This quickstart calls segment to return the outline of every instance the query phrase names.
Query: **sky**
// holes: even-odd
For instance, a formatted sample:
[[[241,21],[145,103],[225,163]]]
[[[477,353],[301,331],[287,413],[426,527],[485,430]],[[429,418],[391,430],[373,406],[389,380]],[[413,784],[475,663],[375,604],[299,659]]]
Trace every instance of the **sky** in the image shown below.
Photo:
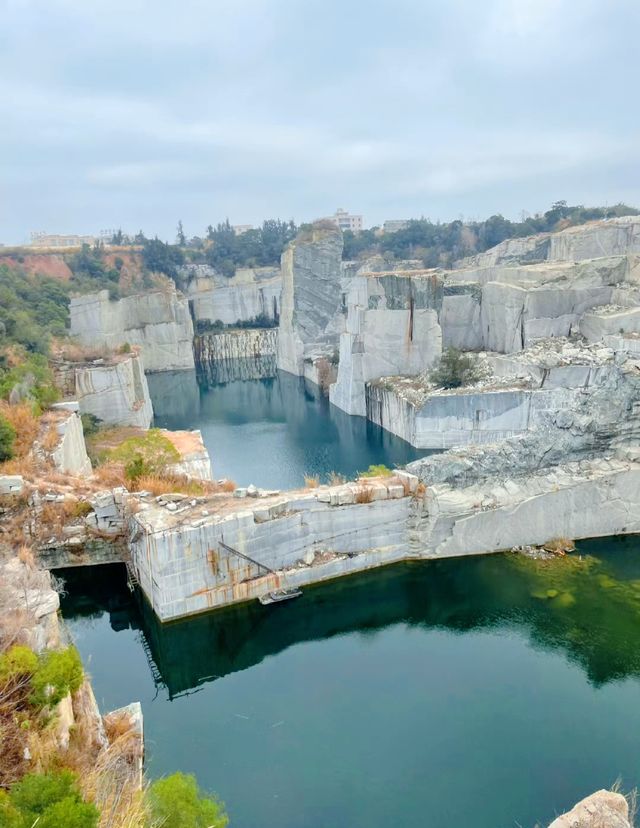
[[[30,231],[86,234],[119,227],[172,241],[180,218],[188,235],[203,235],[208,223],[256,224],[269,217],[308,221],[343,208],[364,216],[365,226],[421,215],[437,220],[480,218],[499,212],[510,218],[545,210],[555,200],[587,204],[640,203],[640,2],[627,0],[297,0],[0,0],[0,243],[28,242]]]

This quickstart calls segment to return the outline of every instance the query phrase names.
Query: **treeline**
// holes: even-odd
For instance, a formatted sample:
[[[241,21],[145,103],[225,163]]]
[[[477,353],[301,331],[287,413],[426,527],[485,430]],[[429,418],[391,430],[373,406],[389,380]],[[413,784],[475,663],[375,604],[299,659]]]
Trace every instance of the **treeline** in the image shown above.
[[[427,218],[409,220],[405,228],[389,234],[376,227],[356,233],[345,230],[343,258],[349,260],[380,254],[392,259],[419,259],[427,267],[447,267],[457,260],[486,250],[507,239],[552,231],[598,219],[640,214],[638,209],[621,203],[611,207],[586,207],[582,205],[569,206],[566,201],[558,201],[546,212],[525,217],[520,221],[512,221],[498,214],[481,221],[434,222]],[[184,263],[207,263],[229,278],[239,268],[278,266],[284,248],[296,235],[300,228],[292,221],[269,219],[260,227],[237,234],[227,220],[214,226],[209,224],[205,236],[186,237],[181,220],[178,224],[175,244],[163,242],[157,238],[148,239],[142,231],[131,238],[118,231],[111,241],[115,244],[135,244],[141,246],[144,265],[147,271],[164,273],[180,285],[179,270]]]
[[[287,243],[296,237],[298,229],[294,222],[277,219],[265,220],[261,227],[236,233],[228,220],[214,226],[209,224],[205,237],[196,236],[186,239],[181,220],[178,224],[175,244],[166,243],[157,238],[149,239],[141,231],[132,238],[125,236],[120,230],[112,237],[112,243],[120,245],[136,244],[141,246],[144,266],[150,272],[159,272],[165,274],[179,283],[179,268],[187,262],[208,264],[227,277],[232,277],[237,269],[279,265],[282,252]]]
[[[409,221],[406,227],[393,233],[385,233],[376,228],[355,234],[349,231],[344,232],[344,258],[348,260],[379,254],[398,259],[420,259],[426,267],[447,267],[457,260],[486,250],[509,238],[523,237],[542,232],[557,231],[569,226],[582,224],[588,221],[626,215],[639,215],[640,211],[625,204],[619,204],[612,207],[585,207],[581,205],[569,206],[566,201],[557,201],[547,212],[527,217],[519,222],[513,222],[499,214],[482,221],[465,222],[458,220],[446,223],[433,222],[425,218]]]

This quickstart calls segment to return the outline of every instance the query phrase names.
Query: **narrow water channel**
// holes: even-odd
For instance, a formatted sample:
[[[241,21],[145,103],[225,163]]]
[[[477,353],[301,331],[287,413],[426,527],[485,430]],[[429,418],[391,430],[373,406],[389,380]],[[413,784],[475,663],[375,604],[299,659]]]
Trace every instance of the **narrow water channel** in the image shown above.
[[[401,465],[431,452],[419,450],[362,417],[352,417],[331,405],[318,387],[281,371],[269,379],[237,380],[209,387],[199,387],[194,373],[186,372],[151,374],[148,379],[154,407],[156,425],[172,429],[199,428],[209,451],[216,477],[229,477],[243,487],[250,483],[269,488],[293,488],[303,485],[305,474],[325,481],[332,471],[350,478],[372,464]]]
[[[306,590],[298,601],[272,608],[249,604],[161,627],[129,594],[121,568],[75,570],[64,574],[69,592],[62,611],[91,674],[98,701],[105,710],[140,698],[144,710],[148,769],[152,777],[180,769],[195,772],[203,786],[218,792],[227,804],[233,828],[447,828],[472,825],[476,828],[532,828],[538,820],[542,825],[583,796],[621,777],[625,789],[640,784],[640,539],[632,537],[580,543],[577,555],[543,564],[511,554],[395,566]]]

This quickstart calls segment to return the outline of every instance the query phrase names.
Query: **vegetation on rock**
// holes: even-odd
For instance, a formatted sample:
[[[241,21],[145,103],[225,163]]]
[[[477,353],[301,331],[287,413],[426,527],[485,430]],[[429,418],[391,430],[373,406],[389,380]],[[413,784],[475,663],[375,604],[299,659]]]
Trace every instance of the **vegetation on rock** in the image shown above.
[[[433,222],[426,218],[410,220],[405,228],[392,233],[385,233],[375,228],[355,234],[350,231],[344,233],[343,258],[349,260],[379,254],[398,259],[420,259],[426,267],[449,267],[454,261],[486,250],[509,238],[524,237],[542,232],[557,231],[569,226],[582,224],[592,220],[627,215],[638,215],[640,211],[623,203],[610,207],[585,207],[581,205],[570,206],[564,201],[558,201],[545,213],[523,218],[520,222],[513,222],[500,215],[494,215],[485,220],[465,222],[459,219],[448,223]]]
[[[8,793],[0,792],[0,825],[10,828],[31,828],[36,825],[40,828],[97,828],[99,816],[98,809],[92,804],[83,801],[76,776],[70,771],[65,769],[43,774],[28,774],[12,786]]]
[[[447,389],[457,388],[478,381],[480,377],[480,372],[475,358],[449,346],[443,353],[438,367],[432,370],[429,375],[429,380],[437,386]]]
[[[224,811],[224,807],[218,799],[201,791],[194,776],[181,773],[176,773],[171,776],[156,781],[150,787],[148,795],[151,813],[156,823],[164,828],[225,828],[228,824],[228,818]]]
[[[8,420],[0,414],[0,462],[3,462],[13,457],[14,444],[16,436],[16,432],[14,428]]]
[[[180,454],[170,440],[158,429],[152,429],[142,435],[128,438],[117,447],[109,452],[109,459],[123,462],[127,479],[134,481],[140,477],[159,475],[166,473],[168,465],[179,462]]]

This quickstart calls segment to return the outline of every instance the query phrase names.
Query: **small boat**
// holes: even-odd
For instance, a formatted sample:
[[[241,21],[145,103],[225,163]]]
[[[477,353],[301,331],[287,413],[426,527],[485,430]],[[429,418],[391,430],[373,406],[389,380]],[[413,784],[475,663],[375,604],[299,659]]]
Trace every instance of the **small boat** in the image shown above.
[[[286,588],[272,591],[261,596],[258,599],[263,606],[296,598],[302,595],[302,590],[298,588]]]

